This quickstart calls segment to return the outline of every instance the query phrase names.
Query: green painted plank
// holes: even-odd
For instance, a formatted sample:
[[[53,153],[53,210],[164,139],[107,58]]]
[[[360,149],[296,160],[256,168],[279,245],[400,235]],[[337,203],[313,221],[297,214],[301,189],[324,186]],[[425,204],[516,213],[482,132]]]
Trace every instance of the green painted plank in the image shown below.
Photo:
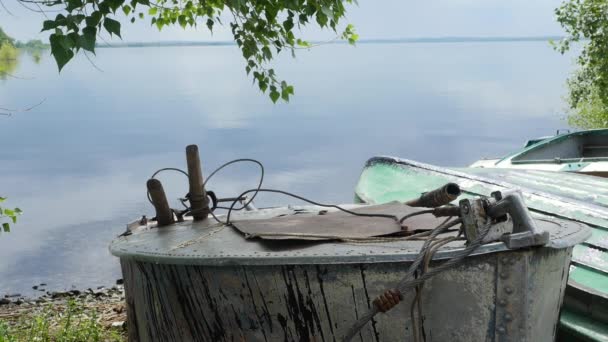
[[[585,245],[577,245],[573,250],[572,261],[578,263],[576,264],[582,265],[595,270],[603,274],[606,278],[606,282],[608,282],[608,253]]]
[[[566,330],[571,335],[587,341],[608,341],[608,325],[590,319],[585,315],[578,314],[568,310],[562,310],[560,318],[560,329]]]
[[[580,266],[571,265],[569,274],[569,278],[577,282],[604,294],[606,296],[608,296],[608,277],[597,271]]]
[[[593,229],[592,231],[592,235],[584,244],[591,246],[592,246],[599,249],[608,250],[608,230],[604,230],[600,228],[601,229]]]

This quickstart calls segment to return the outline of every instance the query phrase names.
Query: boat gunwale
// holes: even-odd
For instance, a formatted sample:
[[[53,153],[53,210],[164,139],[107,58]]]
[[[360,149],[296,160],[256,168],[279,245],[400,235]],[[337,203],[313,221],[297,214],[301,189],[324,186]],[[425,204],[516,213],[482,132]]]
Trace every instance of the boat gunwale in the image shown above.
[[[508,162],[513,165],[532,164],[553,164],[552,160],[555,159],[537,160],[528,162],[524,160],[521,161],[512,159],[523,157],[531,151],[543,148],[550,144],[552,144],[569,138],[574,136],[593,135],[608,135],[608,129],[601,128],[603,129],[593,129],[560,134],[544,139],[534,144],[528,146],[523,149],[500,158],[493,165],[498,165],[504,162]],[[566,160],[572,160],[572,162],[584,162],[580,160],[585,159],[585,158],[568,158],[560,159],[566,163]],[[602,158],[586,158],[587,161],[608,161],[607,157]],[[600,160],[589,160],[591,159],[602,159]]]

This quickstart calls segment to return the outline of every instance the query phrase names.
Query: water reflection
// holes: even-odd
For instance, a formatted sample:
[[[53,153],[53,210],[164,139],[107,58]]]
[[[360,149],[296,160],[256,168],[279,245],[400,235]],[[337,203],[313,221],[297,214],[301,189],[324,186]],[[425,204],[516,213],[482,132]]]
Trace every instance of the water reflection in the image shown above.
[[[8,43],[3,43],[0,46],[0,79],[4,80],[11,76],[12,76],[18,65],[19,51],[15,47]]]
[[[16,79],[23,78],[15,74],[15,70],[18,68],[20,60],[25,55],[29,56],[35,64],[40,64],[42,60],[42,53],[47,49],[43,46],[39,47],[28,47],[18,48],[8,43],[3,43],[0,47],[0,80],[6,80],[10,78]]]

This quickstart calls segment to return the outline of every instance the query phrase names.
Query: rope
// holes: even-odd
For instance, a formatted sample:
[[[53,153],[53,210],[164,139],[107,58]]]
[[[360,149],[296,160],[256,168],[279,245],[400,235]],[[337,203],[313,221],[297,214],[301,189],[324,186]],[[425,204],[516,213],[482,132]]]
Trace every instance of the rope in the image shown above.
[[[238,211],[243,209],[247,207],[254,199],[257,195],[262,186],[265,174],[265,170],[263,164],[259,161],[254,159],[248,158],[239,158],[241,159],[236,159],[225,163],[220,166],[213,171],[206,179],[203,184],[203,187],[206,189],[207,184],[214,175],[224,168],[232,164],[240,162],[249,162],[257,164],[260,168],[260,178],[258,183],[257,190],[251,198],[240,208],[232,209]],[[240,200],[243,196],[239,196],[236,201]],[[221,209],[227,209],[229,208],[223,207],[218,207]]]
[[[434,209],[427,209],[429,210],[424,210],[408,214],[402,217],[399,221],[400,224],[403,224],[404,221],[409,218],[412,217],[424,214],[433,213],[434,213]]]
[[[483,229],[476,239],[469,244],[455,256],[441,265],[433,269],[419,277],[411,280],[410,279],[423,260],[427,249],[434,238],[447,228],[443,226],[439,226],[432,231],[430,235],[432,238],[426,241],[417,257],[407,271],[405,276],[398,284],[396,288],[402,295],[416,286],[422,283],[428,279],[442,272],[459,265],[468,256],[480,246],[483,240],[491,228],[491,222]],[[349,342],[379,311],[375,305],[369,310],[357,321],[353,325],[346,333],[343,339],[344,342]]]
[[[419,342],[421,338],[422,316],[421,302],[424,283],[422,283],[416,287],[416,294],[411,305],[410,311],[413,329],[414,342]],[[427,273],[430,265],[430,263],[438,249],[446,244],[459,239],[459,237],[448,237],[436,240],[430,245],[425,255],[423,263],[422,274]],[[417,309],[417,314],[416,316],[415,309]]]
[[[173,171],[181,173],[187,177],[188,179],[188,173],[182,170],[181,169],[168,167],[169,168],[161,168],[154,172],[150,178],[153,179],[160,173],[166,171]],[[147,191],[147,197],[150,203],[153,204],[149,191]],[[182,204],[185,206],[183,202],[182,200]]]

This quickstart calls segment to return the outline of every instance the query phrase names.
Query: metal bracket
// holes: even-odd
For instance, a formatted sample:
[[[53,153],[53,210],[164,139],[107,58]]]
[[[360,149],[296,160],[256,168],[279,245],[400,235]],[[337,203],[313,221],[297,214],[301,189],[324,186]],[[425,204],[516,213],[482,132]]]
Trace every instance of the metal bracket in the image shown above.
[[[483,244],[499,240],[504,235],[512,232],[513,226],[510,224],[506,224],[506,218],[498,220],[493,219],[487,214],[486,209],[490,204],[487,198],[479,198],[477,199],[464,199],[459,202],[461,217],[463,224],[465,236],[469,242],[475,240],[487,224],[492,224],[491,229],[482,241]]]
[[[518,189],[502,193],[500,192],[493,192],[491,198],[465,199],[461,200],[459,204],[466,238],[469,242],[475,240],[483,228],[488,224],[492,224],[490,231],[483,240],[483,244],[499,240],[504,242],[509,249],[514,249],[532,246],[545,245],[549,240],[549,233],[538,229],[526,206],[521,193]]]

